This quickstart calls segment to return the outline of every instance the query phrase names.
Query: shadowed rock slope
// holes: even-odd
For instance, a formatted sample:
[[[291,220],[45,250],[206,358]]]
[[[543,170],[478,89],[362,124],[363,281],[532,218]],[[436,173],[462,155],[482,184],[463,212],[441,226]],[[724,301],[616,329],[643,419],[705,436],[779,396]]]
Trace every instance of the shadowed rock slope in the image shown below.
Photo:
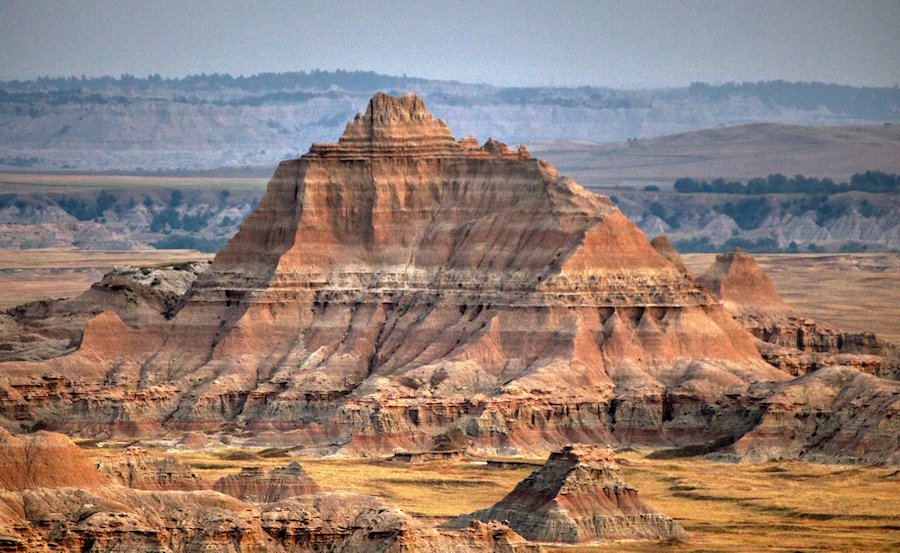
[[[585,445],[571,445],[551,454],[546,464],[516,486],[512,492],[492,507],[450,521],[449,526],[459,525],[471,520],[488,521],[492,520],[507,521],[512,529],[527,539],[538,542],[587,543],[600,541],[633,539],[668,540],[686,536],[685,531],[669,517],[659,513],[639,500],[636,490],[625,483],[611,450]]]
[[[31,302],[15,307],[0,315],[0,361],[15,360],[39,360],[51,358],[73,351],[80,344],[86,322],[91,318],[105,311],[116,312],[129,326],[142,326],[152,322],[161,322],[177,310],[179,302],[199,274],[208,268],[208,263],[185,263],[158,267],[128,267],[116,268],[106,274],[88,290],[74,298]]]
[[[245,444],[302,444],[314,451],[351,453],[433,449],[445,436],[463,434],[470,449],[512,453],[547,450],[572,441],[677,446],[737,438],[757,423],[761,406],[747,394],[752,384],[790,380],[791,376],[762,360],[751,336],[733,320],[714,296],[696,287],[677,264],[657,250],[608,198],[590,193],[545,162],[491,140],[480,147],[472,137],[456,141],[443,122],[432,117],[418,97],[377,94],[335,144],[314,144],[304,157],[280,163],[259,206],[186,293],[174,318],[133,329],[113,312],[89,320],[79,350],[54,360],[0,364],[0,422],[17,428],[42,427],[91,436],[194,431],[240,433]]]

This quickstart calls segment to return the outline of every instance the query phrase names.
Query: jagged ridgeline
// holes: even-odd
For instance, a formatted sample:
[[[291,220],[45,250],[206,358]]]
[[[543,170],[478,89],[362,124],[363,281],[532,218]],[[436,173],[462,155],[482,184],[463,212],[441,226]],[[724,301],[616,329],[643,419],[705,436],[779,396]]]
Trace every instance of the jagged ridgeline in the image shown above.
[[[390,452],[397,448],[430,449],[450,432],[473,451],[540,452],[570,442],[629,443],[652,446],[730,443],[756,425],[763,407],[758,384],[786,382],[794,377],[764,362],[750,334],[736,323],[714,296],[695,285],[671,255],[661,255],[607,197],[594,195],[526,151],[491,140],[455,139],[443,121],[433,118],[419,97],[376,94],[335,144],[314,144],[305,156],[280,163],[259,205],[169,315],[134,329],[109,312],[88,321],[79,350],[67,356],[39,362],[0,364],[0,414],[22,428],[36,425],[80,435],[138,435],[191,431],[240,434],[246,444],[302,444],[323,451]],[[870,449],[859,455],[890,455],[890,442],[873,435]]]

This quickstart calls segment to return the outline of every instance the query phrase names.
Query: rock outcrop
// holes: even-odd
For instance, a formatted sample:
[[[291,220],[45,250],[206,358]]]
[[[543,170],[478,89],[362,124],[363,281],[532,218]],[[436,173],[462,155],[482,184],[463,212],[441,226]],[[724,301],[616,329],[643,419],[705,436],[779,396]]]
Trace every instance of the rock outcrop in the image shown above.
[[[119,472],[109,482],[89,463],[81,451],[66,436],[42,432],[28,436],[13,436],[0,429],[0,550],[12,552],[157,552],[188,553],[202,550],[209,553],[270,552],[376,551],[421,553],[458,552],[533,553],[541,550],[500,524],[475,525],[461,532],[440,531],[417,524],[410,516],[371,497],[340,492],[320,493],[256,506],[214,491],[167,491],[134,489],[117,484]],[[294,474],[297,468],[288,466],[287,471]]]
[[[650,243],[655,250],[671,262],[684,274],[688,274],[688,271],[680,255],[665,235],[659,235],[652,239]]]
[[[612,540],[670,540],[685,537],[685,532],[672,519],[656,511],[642,502],[638,497],[637,491],[626,484],[611,450],[595,446],[571,445],[551,454],[546,464],[516,486],[512,492],[492,507],[453,520],[448,525],[457,526],[471,520],[492,521],[507,521],[511,529],[531,541],[553,543],[587,543]]]
[[[829,366],[847,366],[875,375],[896,380],[900,377],[900,352],[894,344],[878,337],[873,332],[855,333],[842,331],[825,324],[797,314],[778,294],[772,282],[749,253],[739,249],[731,253],[718,255],[710,268],[696,280],[715,294],[739,323],[758,339],[757,346],[764,359],[774,366],[798,376]]]
[[[94,468],[80,449],[67,436],[49,432],[42,432],[21,436],[13,435],[0,427],[0,490],[9,490],[18,491],[30,488],[83,487],[97,486],[105,483],[105,479]]]
[[[728,461],[751,462],[797,459],[815,462],[895,466],[900,464],[900,382],[880,378],[845,367],[829,367],[818,370],[788,383],[765,385],[751,393],[759,396],[764,407],[760,421],[752,430],[724,449],[709,455],[712,459]]]
[[[318,494],[299,497],[265,506],[262,513],[262,525],[270,535],[277,536],[280,543],[287,551],[337,551],[358,552],[367,551],[439,553],[447,551],[462,553],[488,552],[503,553],[534,553],[542,550],[540,546],[528,543],[508,527],[496,523],[471,525],[461,532],[453,532],[424,527],[400,510],[390,507],[373,497],[345,492],[324,492]]]
[[[115,312],[124,322],[133,327],[143,326],[153,322],[161,322],[175,313],[181,300],[199,274],[208,268],[208,263],[184,263],[159,267],[123,267],[112,270],[85,292],[74,298],[59,300],[44,300],[23,304],[0,315],[0,361],[13,360],[38,360],[51,358],[70,352],[80,344],[85,325],[89,319],[105,311]]]
[[[138,447],[128,447],[118,457],[104,460],[97,465],[98,470],[113,482],[131,488],[149,490],[173,490],[184,491],[199,490],[206,487],[200,477],[188,467],[184,466],[174,457],[160,457],[149,454],[146,450]]]
[[[292,462],[284,467],[277,467],[266,473],[259,467],[245,467],[239,473],[226,476],[215,482],[213,489],[242,500],[257,503],[273,503],[287,498],[316,493],[321,491],[319,487],[297,462]]]

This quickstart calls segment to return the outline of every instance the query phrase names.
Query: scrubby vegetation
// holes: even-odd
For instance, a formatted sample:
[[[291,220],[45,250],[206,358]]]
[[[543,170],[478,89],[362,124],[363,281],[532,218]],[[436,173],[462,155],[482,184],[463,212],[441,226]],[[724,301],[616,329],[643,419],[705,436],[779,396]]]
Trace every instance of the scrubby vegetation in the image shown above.
[[[736,83],[732,82],[719,85],[712,85],[702,82],[693,82],[687,90],[691,96],[708,101],[723,102],[734,97],[757,97],[764,105],[806,110],[815,110],[823,107],[835,112],[845,113],[852,117],[868,119],[882,119],[886,113],[895,113],[897,109],[897,96],[900,92],[897,87],[869,87],[859,88],[845,85],[829,84],[814,82],[788,82],[781,80]]]

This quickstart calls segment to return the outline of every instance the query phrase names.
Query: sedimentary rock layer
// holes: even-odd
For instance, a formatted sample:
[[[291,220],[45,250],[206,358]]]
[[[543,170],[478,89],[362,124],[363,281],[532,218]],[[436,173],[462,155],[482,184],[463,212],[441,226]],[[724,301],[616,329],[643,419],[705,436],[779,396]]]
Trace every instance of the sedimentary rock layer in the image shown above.
[[[64,435],[43,432],[24,436],[13,436],[0,429],[0,550],[12,552],[154,552],[191,553],[282,552],[373,551],[423,553],[460,552],[531,553],[541,549],[526,542],[507,527],[497,524],[475,525],[460,532],[439,531],[419,524],[406,514],[368,496],[339,492],[319,493],[257,506],[214,491],[168,491],[135,489],[117,484],[119,471],[109,481],[90,464],[80,449]],[[133,450],[131,457],[147,457]]]
[[[184,491],[199,490],[206,487],[198,475],[182,464],[174,457],[160,457],[149,454],[146,450],[138,447],[128,447],[117,457],[106,459],[99,463],[97,467],[100,472],[108,477],[111,481],[124,486],[136,489],[153,490],[171,490]]]

